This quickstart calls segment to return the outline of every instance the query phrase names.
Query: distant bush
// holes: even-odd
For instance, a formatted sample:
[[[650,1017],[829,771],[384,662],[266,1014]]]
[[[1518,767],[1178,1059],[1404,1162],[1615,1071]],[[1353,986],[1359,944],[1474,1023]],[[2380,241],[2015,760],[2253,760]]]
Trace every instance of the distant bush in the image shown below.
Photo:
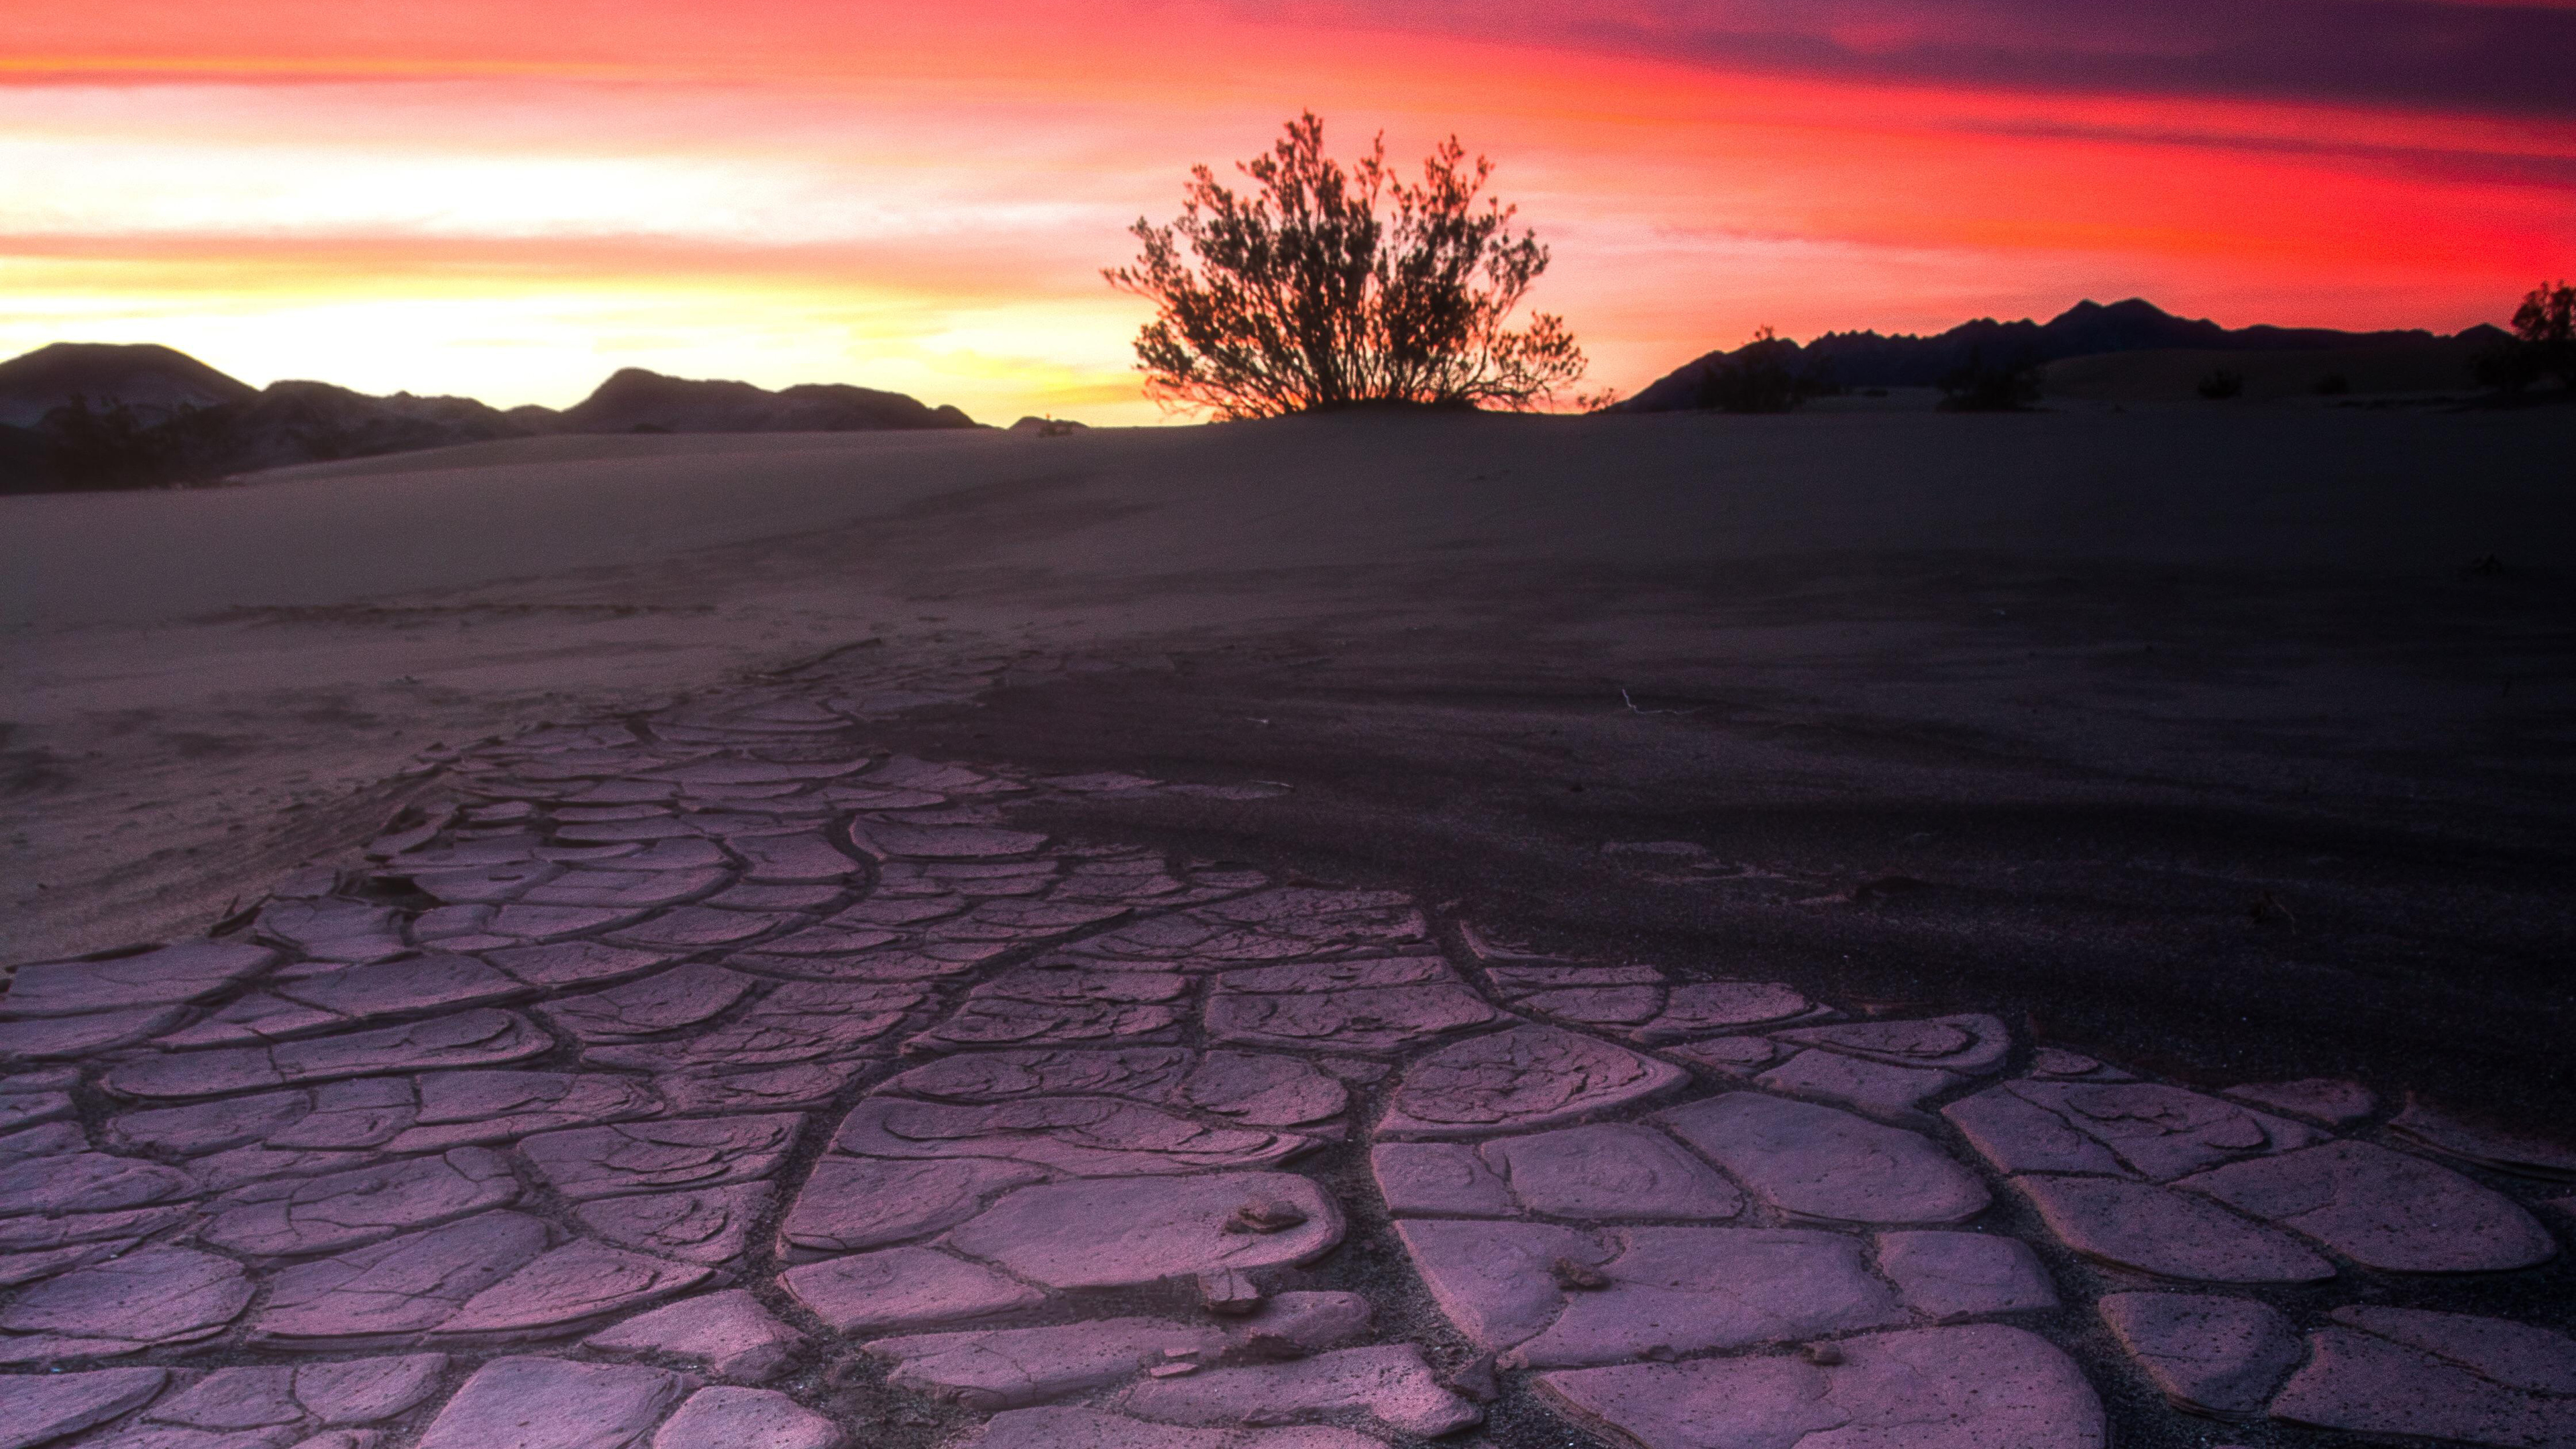
[[[1938,385],[1944,395],[1939,409],[1954,412],[2003,412],[2028,410],[2041,396],[2036,361],[2027,350],[2018,351],[2008,361],[1989,363],[1981,347],[1972,347],[1964,361],[1941,378]]]
[[[76,489],[113,489],[157,486],[198,480],[209,472],[208,460],[221,438],[221,408],[184,408],[164,418],[154,419],[119,401],[96,407],[85,397],[77,396],[46,414],[35,430],[45,447],[49,468],[62,485]]]
[[[2542,284],[2526,294],[2512,319],[2512,336],[2480,356],[2473,365],[2477,382],[2507,392],[2520,392],[2545,377],[2556,377],[2564,387],[2576,388],[2576,285],[2562,281]]]
[[[1324,154],[1323,122],[1310,112],[1291,122],[1271,152],[1239,166],[1254,188],[1238,194],[1204,165],[1194,168],[1180,219],[1161,227],[1141,219],[1131,230],[1143,248],[1135,265],[1104,272],[1111,285],[1155,303],[1157,314],[1134,342],[1149,397],[1233,419],[1368,406],[1532,408],[1582,377],[1585,359],[1559,317],[1537,313],[1519,330],[1506,325],[1550,259],[1531,231],[1511,227],[1514,209],[1482,195],[1492,167],[1450,138],[1424,164],[1419,185],[1405,183],[1386,162],[1382,140],[1347,169]]]
[[[2232,399],[2243,394],[2245,383],[2243,374],[2227,369],[2216,369],[2206,375],[2198,382],[2196,390],[2202,399],[2214,401]]]
[[[2319,396],[2342,396],[2351,393],[2351,385],[2349,379],[2341,373],[2329,373],[2319,379],[2314,390]]]
[[[1700,408],[1735,413],[1783,413],[1795,410],[1810,398],[1837,392],[1828,375],[1795,366],[1801,352],[1796,343],[1779,339],[1772,328],[1764,325],[1744,347],[1709,366],[1701,378],[1695,405]]]

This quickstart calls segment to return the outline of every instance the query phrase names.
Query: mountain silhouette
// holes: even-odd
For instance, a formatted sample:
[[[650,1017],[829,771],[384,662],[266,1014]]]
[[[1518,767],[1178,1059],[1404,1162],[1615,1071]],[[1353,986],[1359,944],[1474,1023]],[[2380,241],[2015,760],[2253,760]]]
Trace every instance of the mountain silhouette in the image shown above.
[[[1845,387],[1929,387],[1974,361],[1989,366],[2039,365],[2078,356],[2166,349],[2251,352],[2320,349],[2431,342],[2436,335],[2423,330],[2360,332],[2258,325],[2233,330],[2209,320],[2177,317],[2140,298],[2103,305],[2086,299],[2047,322],[1977,319],[1933,336],[1830,331],[1803,345],[1784,341],[1772,344],[1794,372]],[[1612,409],[1627,412],[1679,411],[1700,407],[1709,374],[1744,352],[1741,348],[1708,353],[1665,376]]]
[[[466,397],[372,396],[318,381],[282,381],[257,389],[171,348],[154,345],[57,343],[0,364],[0,492],[160,483],[213,478],[294,464],[355,458],[550,433],[853,431],[976,427],[973,420],[952,405],[933,408],[903,394],[842,385],[800,385],[773,392],[743,382],[680,379],[630,367],[614,374],[583,402],[563,411],[528,405],[501,411]]]
[[[618,370],[585,400],[562,412],[555,430],[584,433],[648,431],[683,433],[807,431],[825,432],[975,427],[973,420],[952,405],[932,408],[907,395],[845,385],[798,385],[774,392],[740,381],[681,379],[638,368]]]
[[[258,390],[172,348],[149,344],[54,343],[0,364],[0,425],[30,427],[42,421],[46,414],[81,397],[96,403],[118,403],[159,419],[181,410],[242,402],[256,395]]]

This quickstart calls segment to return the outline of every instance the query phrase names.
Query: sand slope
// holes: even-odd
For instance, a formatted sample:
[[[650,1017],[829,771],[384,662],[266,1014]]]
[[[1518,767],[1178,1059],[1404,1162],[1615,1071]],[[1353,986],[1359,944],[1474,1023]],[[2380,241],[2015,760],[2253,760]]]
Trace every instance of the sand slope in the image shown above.
[[[2121,415],[1351,419],[1046,438],[995,434],[540,439],[281,473],[227,491],[0,499],[0,933],[12,958],[188,931],[307,855],[360,840],[411,786],[390,777],[425,746],[661,701],[765,670],[966,676],[1000,688],[983,705],[890,728],[889,741],[1053,767],[1288,779],[1299,791],[1260,815],[1160,820],[1188,848],[1483,899],[1495,917],[1740,953],[1739,975],[1820,958],[1848,963],[1820,992],[1995,1001],[2085,1036],[2192,1040],[2199,1050],[2427,1060],[2518,1091],[2566,1090],[2571,1007],[2545,980],[2565,957],[2569,813],[2561,765],[2576,742],[2567,408],[2457,414],[2214,407]],[[1617,842],[1692,840],[1727,870],[1674,872]],[[1848,888],[1887,874],[1936,882],[1931,894],[1860,907]],[[2296,929],[2248,914],[2265,893],[2291,904]]]

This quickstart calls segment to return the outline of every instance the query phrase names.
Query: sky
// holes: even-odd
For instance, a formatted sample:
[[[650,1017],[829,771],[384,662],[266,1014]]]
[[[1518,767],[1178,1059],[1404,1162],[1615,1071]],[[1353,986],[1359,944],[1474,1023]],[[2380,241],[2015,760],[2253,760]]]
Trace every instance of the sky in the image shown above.
[[[1593,361],[1586,387],[1626,390],[1766,324],[1799,339],[1827,330],[1922,331],[2133,296],[2224,323],[2450,330],[2507,317],[2520,293],[2576,263],[2576,0],[1200,0],[958,0],[897,6],[866,0],[0,0],[0,357],[58,340],[165,342],[257,385],[282,378],[566,406],[620,366],[763,383],[847,382],[902,391],[1002,424],[1028,413],[1151,424],[1129,343],[1150,309],[1099,278],[1134,254],[1129,224],[1176,215],[1188,167],[1251,157],[1308,108],[1344,156],[1381,134],[1398,160],[1458,135],[1554,254],[1532,302],[1565,317]]]

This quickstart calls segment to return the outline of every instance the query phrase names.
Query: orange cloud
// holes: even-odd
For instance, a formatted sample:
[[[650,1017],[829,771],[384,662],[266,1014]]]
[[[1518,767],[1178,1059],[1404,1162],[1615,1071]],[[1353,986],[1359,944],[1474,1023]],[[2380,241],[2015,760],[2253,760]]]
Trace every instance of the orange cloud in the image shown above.
[[[1400,6],[1279,12],[1197,5],[730,3],[436,0],[390,7],[282,0],[186,9],[158,0],[97,0],[14,20],[0,53],[0,353],[72,335],[169,341],[259,381],[285,370],[376,387],[477,391],[496,402],[566,401],[627,362],[780,382],[840,379],[901,388],[1001,419],[1044,407],[1143,422],[1126,349],[1141,310],[1096,279],[1131,250],[1125,224],[1172,211],[1186,165],[1252,154],[1300,106],[1323,112],[1345,150],[1381,128],[1403,156],[1454,130],[1504,163],[1497,182],[1557,251],[1539,303],[1569,316],[1596,360],[1595,380],[1628,388],[1764,322],[1797,336],[1835,327],[1924,328],[2134,294],[2226,321],[2453,328],[2496,316],[2523,286],[2576,260],[2576,121],[2374,104],[2063,90],[1926,77],[1811,75],[1569,40],[1563,28],[1464,35]],[[1852,43],[1903,49],[1905,9],[1886,5]]]

